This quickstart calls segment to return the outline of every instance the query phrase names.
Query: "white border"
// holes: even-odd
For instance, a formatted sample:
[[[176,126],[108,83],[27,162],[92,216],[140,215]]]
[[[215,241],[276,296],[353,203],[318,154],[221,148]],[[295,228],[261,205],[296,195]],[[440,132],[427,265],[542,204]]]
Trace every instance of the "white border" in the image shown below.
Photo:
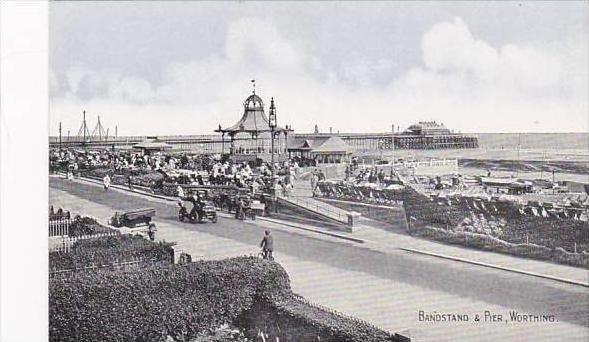
[[[48,341],[47,215],[48,199],[47,153],[48,133],[48,1],[0,1],[0,241],[0,341],[18,342]]]

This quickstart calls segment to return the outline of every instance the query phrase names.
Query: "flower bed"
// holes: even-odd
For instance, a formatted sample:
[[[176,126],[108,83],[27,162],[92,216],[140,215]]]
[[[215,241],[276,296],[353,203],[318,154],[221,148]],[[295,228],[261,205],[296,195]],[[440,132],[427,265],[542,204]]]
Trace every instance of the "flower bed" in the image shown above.
[[[165,177],[162,172],[147,170],[115,170],[111,168],[94,168],[83,173],[84,176],[99,179],[103,179],[106,174],[110,175],[113,184],[124,185],[128,185],[128,177],[132,174],[132,184],[135,185],[147,187],[151,187],[155,184],[159,184],[164,181]]]
[[[380,199],[403,204],[407,220],[413,227],[423,227],[428,226],[456,233],[465,233],[484,234],[492,238],[499,239],[508,244],[530,244],[539,246],[551,251],[550,253],[541,252],[527,253],[525,256],[584,266],[585,264],[581,252],[589,252],[589,222],[570,218],[564,218],[553,215],[538,216],[534,215],[532,207],[513,202],[469,197],[431,198],[407,186],[401,189],[375,189],[343,184],[325,183],[322,189],[323,197],[341,199],[354,202],[375,204]],[[502,248],[495,244],[491,244],[485,247],[470,244],[471,247],[518,255],[524,255],[511,248]],[[355,211],[360,211],[368,217],[387,219],[385,214],[377,214],[377,210],[358,208]],[[567,254],[560,257],[552,257],[556,250],[561,250]],[[428,234],[419,236],[435,239],[438,234]],[[463,243],[451,242],[466,245],[462,239]]]
[[[580,267],[589,268],[589,253],[585,252],[575,253],[568,252],[562,248],[550,248],[532,243],[528,244],[520,243],[510,243],[487,234],[482,234],[465,231],[454,231],[426,226],[411,226],[410,231],[412,235],[458,245],[470,247],[478,249],[543,260],[548,260],[559,263]]]
[[[207,332],[227,324],[241,328],[252,340],[260,330],[266,332],[273,342],[276,335],[282,341],[305,341],[307,337],[318,338],[322,341],[395,341],[388,333],[372,326],[334,313],[309,304],[292,294],[287,273],[279,264],[250,257],[242,257],[217,261],[201,261],[181,266],[177,265],[126,272],[101,272],[83,273],[67,278],[51,279],[49,286],[49,341],[163,341],[170,338],[176,341],[192,341]]]
[[[117,235],[111,236],[79,240],[75,242],[69,252],[53,252],[49,253],[49,269],[53,271],[85,268],[95,266],[99,266],[110,265],[135,260],[166,261],[173,262],[173,251],[172,244],[162,242],[156,243],[136,235]]]

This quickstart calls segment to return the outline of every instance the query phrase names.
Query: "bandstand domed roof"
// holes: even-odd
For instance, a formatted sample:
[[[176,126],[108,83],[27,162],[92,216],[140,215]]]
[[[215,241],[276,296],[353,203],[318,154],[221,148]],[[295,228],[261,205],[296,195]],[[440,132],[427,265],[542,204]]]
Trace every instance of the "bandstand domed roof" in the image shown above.
[[[258,95],[254,94],[251,94],[244,102],[244,106],[246,109],[256,109],[263,110],[264,104],[262,100]]]
[[[270,127],[268,118],[265,113],[264,108],[264,103],[260,96],[254,93],[248,96],[244,102],[244,112],[240,120],[234,125],[224,129],[219,126],[219,129],[215,130],[216,132],[229,133],[237,133],[241,132],[248,133],[252,133],[269,132],[273,129]],[[273,131],[286,131],[288,130],[281,127],[275,127]]]

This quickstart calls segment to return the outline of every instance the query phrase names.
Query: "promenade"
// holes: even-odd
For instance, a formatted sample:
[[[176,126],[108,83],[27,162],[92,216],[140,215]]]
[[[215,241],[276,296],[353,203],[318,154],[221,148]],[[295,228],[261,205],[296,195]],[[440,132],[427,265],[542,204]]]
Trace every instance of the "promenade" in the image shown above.
[[[106,193],[99,187],[79,180],[69,181],[52,177],[50,181],[50,203],[76,212],[94,216],[103,222],[117,210],[142,206],[154,206],[158,212],[156,220],[159,229],[155,238],[178,242],[177,250],[188,252],[196,258],[210,259],[257,253],[259,240],[265,229],[272,229],[277,247],[277,260],[289,273],[293,290],[312,301],[360,318],[393,332],[399,332],[413,337],[413,341],[468,340],[476,338],[483,340],[549,340],[561,339],[585,341],[589,335],[586,324],[587,309],[586,304],[587,288],[465,263],[403,251],[397,248],[413,242],[413,247],[434,248],[437,244],[393,233],[368,224],[352,236],[366,240],[360,243],[262,220],[241,222],[222,216],[216,225],[208,223],[194,225],[176,222],[174,202],[113,189]],[[484,314],[485,310],[503,315],[506,319],[512,309],[524,313],[550,313],[556,315],[558,322],[528,323],[506,322],[472,322],[476,314]],[[419,322],[419,311],[458,313],[470,316],[470,322]],[[385,240],[385,232],[390,239]]]

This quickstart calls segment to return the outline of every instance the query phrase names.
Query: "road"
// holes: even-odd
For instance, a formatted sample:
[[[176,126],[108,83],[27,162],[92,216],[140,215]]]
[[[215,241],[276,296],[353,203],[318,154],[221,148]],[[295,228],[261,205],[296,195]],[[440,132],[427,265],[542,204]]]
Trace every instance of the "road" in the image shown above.
[[[500,335],[488,335],[486,339],[480,333],[494,334],[499,327],[506,339],[535,336],[534,340],[550,340],[564,335],[569,340],[587,340],[589,333],[587,318],[589,314],[589,292],[587,288],[563,284],[514,273],[417,255],[395,249],[385,252],[372,250],[360,244],[301,233],[295,229],[273,229],[278,260],[285,263],[295,291],[348,313],[355,314],[357,305],[365,305],[357,311],[364,318],[394,331],[406,327],[419,340],[445,340],[436,334],[443,334],[449,339],[460,338],[464,332],[483,340],[495,340]],[[264,230],[270,228],[269,223],[260,221],[246,223],[222,216],[217,224],[191,224],[177,222],[177,208],[174,203],[151,200],[143,196],[117,191],[105,191],[98,186],[50,178],[51,199],[66,195],[85,203],[101,206],[107,210],[124,210],[141,207],[156,207],[158,226],[177,231],[176,238],[189,240],[197,236],[248,248],[255,252]],[[515,323],[496,325],[471,322],[467,325],[436,322],[418,322],[419,310],[455,313],[482,313],[487,310],[500,312],[505,318],[512,309],[522,313],[555,315],[557,323]],[[353,296],[363,294],[362,303],[355,303]],[[390,304],[384,309],[378,306],[381,300]],[[324,287],[320,287],[324,278],[336,277],[339,281],[324,279]],[[374,304],[375,312],[370,313],[370,303]],[[361,282],[351,287],[345,287],[357,281]]]

